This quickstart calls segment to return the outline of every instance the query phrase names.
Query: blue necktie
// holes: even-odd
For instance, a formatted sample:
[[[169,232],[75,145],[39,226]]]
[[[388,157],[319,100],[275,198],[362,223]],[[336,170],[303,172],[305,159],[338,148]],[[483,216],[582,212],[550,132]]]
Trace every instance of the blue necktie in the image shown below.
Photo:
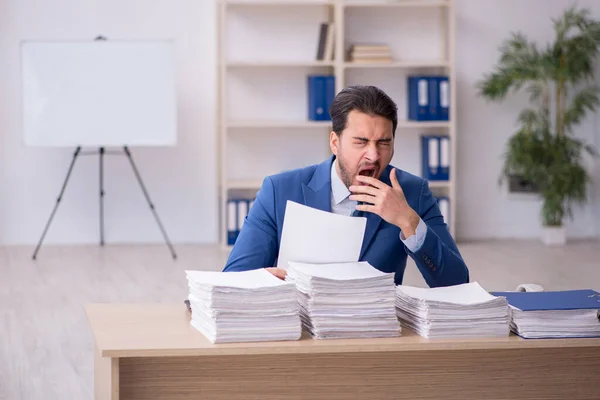
[[[352,217],[362,217],[364,213],[364,212],[359,210],[355,210],[352,214]],[[360,205],[364,204],[364,202],[360,202],[359,200],[358,205]]]

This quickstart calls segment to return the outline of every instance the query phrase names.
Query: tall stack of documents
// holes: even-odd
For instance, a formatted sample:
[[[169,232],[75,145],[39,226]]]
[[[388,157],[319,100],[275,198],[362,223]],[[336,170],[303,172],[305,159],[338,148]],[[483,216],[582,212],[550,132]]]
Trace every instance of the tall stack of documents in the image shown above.
[[[395,313],[395,292],[394,275],[384,273],[374,268],[367,262],[356,262],[321,264],[302,263],[290,261],[286,280],[296,283],[298,300],[300,307],[300,314],[304,329],[317,339],[380,337],[396,337],[401,335],[400,325]]]
[[[505,296],[509,302],[511,313],[511,329],[520,336],[526,338],[559,338],[582,337],[600,337],[600,294],[594,290],[586,289],[584,290],[575,290],[540,292],[495,292],[496,296]]]
[[[192,312],[191,325],[201,332],[213,343],[294,340],[298,340],[302,332],[295,287],[293,283],[280,280],[264,269],[239,272],[186,271],[189,289],[189,299]]]
[[[510,333],[509,322],[509,308],[506,298],[492,295],[487,292],[476,282],[446,287],[430,288],[422,288],[400,285],[396,287],[397,298],[396,303],[398,317],[403,325],[410,328],[420,335],[426,338],[507,337]]]

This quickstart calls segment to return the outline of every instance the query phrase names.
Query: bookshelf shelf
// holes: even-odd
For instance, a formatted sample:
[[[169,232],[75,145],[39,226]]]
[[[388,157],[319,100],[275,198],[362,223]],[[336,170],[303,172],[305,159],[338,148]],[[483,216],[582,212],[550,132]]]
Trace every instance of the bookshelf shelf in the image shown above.
[[[429,181],[429,187],[433,189],[438,188],[448,188],[451,186],[451,182],[449,181]]]
[[[295,68],[318,67],[334,67],[335,63],[331,62],[309,61],[232,61],[225,64],[228,68]]]
[[[330,6],[334,4],[336,0],[220,0],[223,5],[240,6],[306,6]]]
[[[229,249],[227,228],[228,200],[240,196],[253,196],[259,190],[266,175],[320,162],[330,154],[329,141],[332,121],[313,121],[309,119],[310,113],[307,76],[312,74],[334,76],[335,94],[345,87],[355,84],[375,85],[381,88],[397,102],[399,113],[395,154],[392,164],[411,173],[419,174],[422,162],[420,136],[449,136],[449,159],[450,171],[448,180],[430,180],[429,185],[435,195],[449,198],[450,232],[455,236],[456,214],[456,116],[456,83],[454,65],[454,0],[218,0],[218,14],[219,134],[218,138],[219,166],[220,243],[224,249]],[[448,76],[450,112],[446,120],[416,121],[408,119],[407,78],[413,75],[430,75]],[[369,45],[383,45],[390,49],[374,61],[368,61]],[[323,58],[319,61],[317,55],[320,41]],[[323,24],[331,24],[324,34]]]
[[[427,68],[446,68],[450,65],[447,61],[439,60],[434,60],[430,61],[403,61],[381,62],[346,62],[342,65],[347,69],[358,68],[402,68],[406,69]]]
[[[347,8],[356,7],[371,8],[375,7],[408,8],[445,7],[449,6],[449,2],[444,0],[431,1],[425,0],[388,0],[390,1],[374,0],[371,1],[367,0],[355,1],[349,0],[342,3],[343,7]]]
[[[413,129],[422,129],[437,128],[441,128],[446,129],[451,127],[451,121],[420,121],[398,120],[398,128]]]
[[[229,121],[226,126],[229,128],[276,128],[286,129],[299,128],[318,128],[322,129],[331,127],[331,121],[283,121],[255,120],[243,120],[241,121]]]
[[[260,188],[262,184],[262,180],[229,180],[227,183],[228,187],[232,189],[240,189],[244,190],[248,189],[252,190],[252,189],[256,190],[260,189]]]

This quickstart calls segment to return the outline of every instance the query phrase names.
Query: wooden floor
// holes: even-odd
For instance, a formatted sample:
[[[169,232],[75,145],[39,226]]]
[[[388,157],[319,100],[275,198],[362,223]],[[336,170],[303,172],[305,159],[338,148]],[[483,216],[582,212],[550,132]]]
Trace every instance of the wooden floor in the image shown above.
[[[166,245],[153,246],[109,246],[103,249],[96,247],[42,247],[36,262],[31,260],[32,248],[24,247],[0,248],[0,399],[69,399],[92,400],[93,386],[92,340],[82,306],[89,302],[182,302],[187,293],[184,269],[221,270],[227,254],[212,246],[177,246],[178,260],[172,261]],[[461,243],[460,249],[469,266],[472,278],[489,290],[514,290],[520,283],[537,283],[548,289],[592,288],[600,291],[600,241],[575,242],[564,248],[546,248],[536,242],[505,242]],[[424,286],[424,282],[412,262],[405,276],[405,284]]]

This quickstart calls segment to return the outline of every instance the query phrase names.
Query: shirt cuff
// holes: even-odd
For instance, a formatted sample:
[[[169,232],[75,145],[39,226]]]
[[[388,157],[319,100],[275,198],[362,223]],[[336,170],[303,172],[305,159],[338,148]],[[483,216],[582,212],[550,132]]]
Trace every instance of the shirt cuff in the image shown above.
[[[421,218],[416,230],[415,234],[405,239],[402,239],[402,233],[400,233],[400,238],[409,250],[414,253],[420,249],[425,239],[427,232],[427,226]]]

